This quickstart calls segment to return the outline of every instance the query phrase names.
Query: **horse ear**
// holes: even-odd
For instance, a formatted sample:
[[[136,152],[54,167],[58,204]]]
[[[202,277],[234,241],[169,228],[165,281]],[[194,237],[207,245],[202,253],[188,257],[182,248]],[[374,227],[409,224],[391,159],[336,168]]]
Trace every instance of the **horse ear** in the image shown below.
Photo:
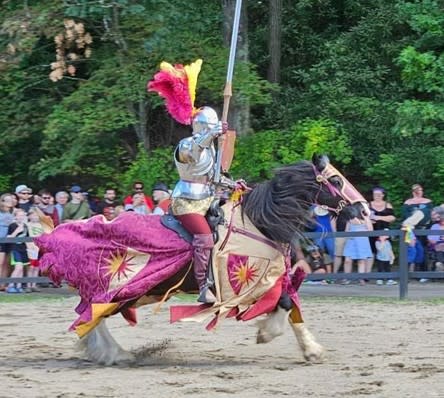
[[[327,155],[319,155],[315,153],[314,153],[312,157],[312,162],[320,172],[321,171],[330,163],[330,161]]]

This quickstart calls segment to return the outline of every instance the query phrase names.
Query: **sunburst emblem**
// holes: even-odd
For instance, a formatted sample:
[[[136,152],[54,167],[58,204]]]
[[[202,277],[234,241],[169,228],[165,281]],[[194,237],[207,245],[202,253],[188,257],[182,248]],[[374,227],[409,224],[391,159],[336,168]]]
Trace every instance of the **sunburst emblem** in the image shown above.
[[[107,276],[110,275],[112,280],[116,274],[119,281],[120,281],[122,277],[128,279],[127,273],[135,272],[129,267],[135,265],[130,262],[135,256],[128,257],[128,253],[121,254],[118,250],[116,253],[112,253],[110,258],[104,260],[109,264],[104,268],[108,271],[106,274]]]
[[[242,286],[246,284],[248,286],[250,282],[252,282],[257,276],[257,271],[253,265],[249,265],[248,260],[240,261],[234,265],[232,273],[232,282],[235,284],[238,291],[242,288]]]

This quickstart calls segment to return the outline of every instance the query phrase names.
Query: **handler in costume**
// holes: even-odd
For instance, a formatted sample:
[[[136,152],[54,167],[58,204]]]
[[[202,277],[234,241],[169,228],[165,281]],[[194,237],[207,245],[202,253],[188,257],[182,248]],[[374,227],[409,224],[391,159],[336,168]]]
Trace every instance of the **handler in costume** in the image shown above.
[[[184,66],[179,64],[173,65],[165,62],[161,63],[160,70],[148,84],[148,91],[155,91],[165,99],[166,108],[172,117],[181,124],[192,125],[192,136],[182,139],[175,150],[174,160],[179,173],[180,179],[172,193],[172,212],[181,222],[186,229],[194,236],[192,244],[194,248],[194,274],[200,290],[198,302],[213,303],[217,300],[210,289],[211,284],[207,279],[207,268],[214,242],[211,229],[206,220],[205,216],[215,195],[214,177],[216,172],[216,152],[214,146],[214,140],[225,132],[215,110],[207,106],[196,109],[194,103],[197,78],[201,68],[202,60],[198,60],[192,64]],[[228,186],[232,182],[227,179],[223,185]]]

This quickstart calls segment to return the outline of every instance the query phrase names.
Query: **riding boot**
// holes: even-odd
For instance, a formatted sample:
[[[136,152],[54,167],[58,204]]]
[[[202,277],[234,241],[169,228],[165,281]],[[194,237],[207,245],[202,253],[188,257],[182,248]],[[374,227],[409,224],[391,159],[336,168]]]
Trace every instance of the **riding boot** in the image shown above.
[[[194,248],[194,274],[199,287],[199,295],[198,300],[199,302],[211,304],[216,302],[216,298],[210,289],[213,283],[207,279],[207,269],[211,254],[211,251],[214,245],[213,236],[212,234],[196,234],[194,236],[192,244]]]

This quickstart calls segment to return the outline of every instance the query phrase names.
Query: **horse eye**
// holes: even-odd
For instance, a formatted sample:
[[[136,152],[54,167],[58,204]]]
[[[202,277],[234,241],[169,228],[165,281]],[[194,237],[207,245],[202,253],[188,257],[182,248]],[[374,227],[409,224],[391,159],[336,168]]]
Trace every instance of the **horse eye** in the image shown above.
[[[331,179],[330,177],[330,182],[337,187],[342,187],[342,182],[340,178],[338,177],[332,177]]]

